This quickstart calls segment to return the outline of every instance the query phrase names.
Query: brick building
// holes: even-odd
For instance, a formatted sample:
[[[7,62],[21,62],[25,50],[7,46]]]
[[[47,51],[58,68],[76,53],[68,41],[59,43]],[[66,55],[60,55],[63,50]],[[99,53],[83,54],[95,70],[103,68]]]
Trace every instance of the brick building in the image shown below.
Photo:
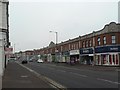
[[[68,62],[68,63],[72,61],[72,62],[77,63],[85,64],[89,64],[89,65],[94,63],[96,65],[106,65],[111,66],[109,65],[116,66],[120,65],[120,24],[118,23],[112,22],[106,25],[105,25],[103,29],[96,31],[91,32],[93,33],[85,34],[87,35],[77,37],[73,39],[70,39],[66,41],[57,44],[57,45],[52,42],[49,46],[39,49],[35,51],[36,55],[40,55],[43,60],[45,61],[52,62],[52,61],[57,62]]]
[[[72,59],[75,62],[80,62],[82,64],[92,64],[94,62],[95,65],[119,65],[120,53],[120,24],[116,24],[115,22],[111,22],[111,23],[104,26],[104,28],[98,31],[93,31],[92,33],[82,36],[80,36],[76,38],[67,40],[67,41],[59,43],[57,46],[57,48],[58,52],[53,51],[52,53],[55,53],[55,59],[59,62],[70,62]],[[50,52],[50,49],[48,49],[48,52]],[[55,46],[52,48],[56,48]],[[47,53],[46,54],[47,56]]]

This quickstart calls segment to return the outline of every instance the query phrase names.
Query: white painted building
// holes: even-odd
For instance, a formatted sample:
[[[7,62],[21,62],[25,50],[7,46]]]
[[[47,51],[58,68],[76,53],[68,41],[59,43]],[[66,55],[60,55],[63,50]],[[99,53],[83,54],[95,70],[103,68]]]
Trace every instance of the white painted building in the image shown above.
[[[8,0],[0,0],[0,77],[3,76],[3,72],[5,68],[5,61],[6,63],[5,58],[5,47],[6,47],[10,46],[8,45],[9,41],[8,38],[9,40],[8,33],[9,35],[8,28],[9,28],[8,25],[8,4],[9,4]]]

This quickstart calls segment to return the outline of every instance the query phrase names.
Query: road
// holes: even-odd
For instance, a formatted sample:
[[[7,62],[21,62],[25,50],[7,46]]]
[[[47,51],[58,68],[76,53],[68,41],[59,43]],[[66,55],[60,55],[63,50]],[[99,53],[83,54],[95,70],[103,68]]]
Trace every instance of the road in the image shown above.
[[[100,70],[102,71],[91,70],[87,68],[72,68],[72,66],[70,67],[63,66],[59,65],[46,63],[41,63],[31,62],[27,64],[23,64],[27,67],[40,74],[53,80],[66,87],[67,88],[118,88],[118,85],[120,85],[120,83],[118,83],[118,71],[114,71]]]

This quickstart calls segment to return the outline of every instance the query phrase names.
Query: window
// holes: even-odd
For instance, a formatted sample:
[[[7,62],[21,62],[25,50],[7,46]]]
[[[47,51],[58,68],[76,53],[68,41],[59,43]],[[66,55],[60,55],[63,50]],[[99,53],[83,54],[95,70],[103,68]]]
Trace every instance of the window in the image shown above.
[[[89,41],[89,45],[91,48],[92,44],[91,40],[89,40]]]
[[[116,42],[116,38],[113,34],[112,39],[112,44],[115,44]]]
[[[85,43],[84,40],[82,44],[83,48],[85,47]]]
[[[72,45],[72,51],[74,48],[73,43]]]
[[[70,43],[69,46],[69,51],[71,48],[70,47]]]
[[[104,35],[103,40],[103,44],[106,44],[106,37]]]
[[[78,45],[79,46],[77,42],[76,44],[76,49],[78,49]]]
[[[88,47],[88,41],[86,41],[86,47]]]
[[[75,48],[75,43],[74,45],[74,50]]]
[[[61,50],[62,52],[63,48],[61,45]]]
[[[99,46],[100,44],[100,38],[99,36],[97,40],[98,44]]]
[[[79,49],[80,47],[80,40],[79,42]]]

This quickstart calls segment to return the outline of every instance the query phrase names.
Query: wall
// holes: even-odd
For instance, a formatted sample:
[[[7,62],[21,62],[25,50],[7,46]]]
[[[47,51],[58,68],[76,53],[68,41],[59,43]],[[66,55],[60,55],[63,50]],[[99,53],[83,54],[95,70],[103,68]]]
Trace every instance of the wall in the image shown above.
[[[5,68],[5,56],[4,45],[8,44],[7,43],[6,32],[8,28],[7,27],[7,12],[6,14],[7,10],[6,7],[7,9],[6,2],[6,1],[9,2],[6,0],[0,0],[0,76],[4,75],[3,74],[3,72]],[[4,1],[4,2],[3,3],[3,1]]]

